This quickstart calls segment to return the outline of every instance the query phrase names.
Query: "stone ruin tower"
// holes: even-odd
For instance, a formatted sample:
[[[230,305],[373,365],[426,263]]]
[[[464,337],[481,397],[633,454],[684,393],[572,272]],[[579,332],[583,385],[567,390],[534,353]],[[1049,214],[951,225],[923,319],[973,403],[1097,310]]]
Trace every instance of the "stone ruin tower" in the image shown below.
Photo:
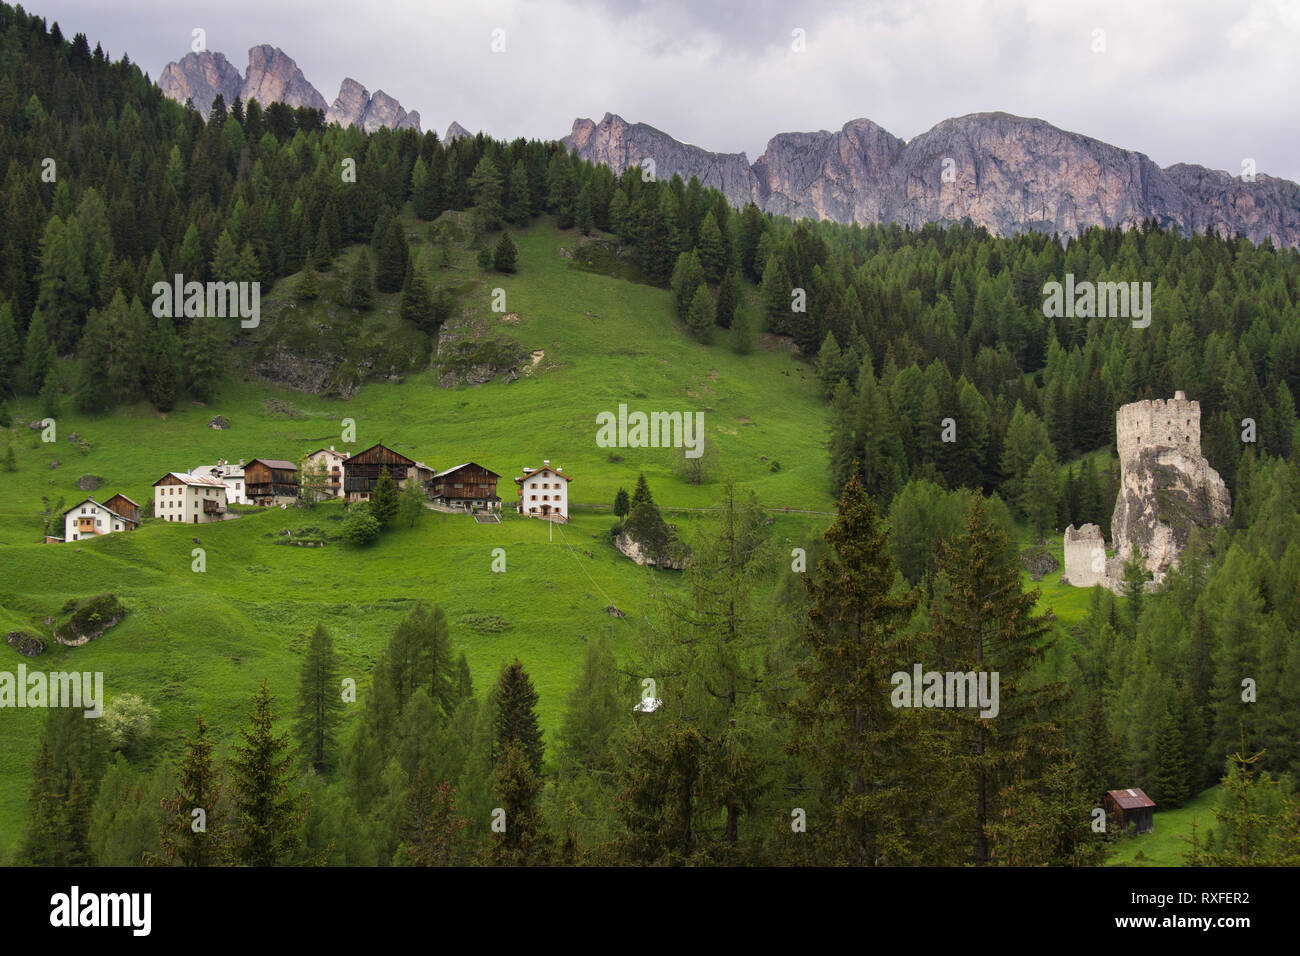
[[[1200,405],[1178,390],[1173,399],[1136,402],[1120,407],[1116,417],[1116,445],[1120,461],[1120,486],[1111,523],[1115,554],[1099,568],[1098,551],[1104,556],[1104,540],[1096,525],[1067,529],[1065,539],[1065,578],[1072,584],[1085,587],[1100,583],[1117,592],[1121,587],[1123,562],[1134,552],[1142,556],[1157,585],[1175,563],[1195,527],[1212,528],[1225,525],[1231,514],[1230,497],[1224,482],[1200,452]]]

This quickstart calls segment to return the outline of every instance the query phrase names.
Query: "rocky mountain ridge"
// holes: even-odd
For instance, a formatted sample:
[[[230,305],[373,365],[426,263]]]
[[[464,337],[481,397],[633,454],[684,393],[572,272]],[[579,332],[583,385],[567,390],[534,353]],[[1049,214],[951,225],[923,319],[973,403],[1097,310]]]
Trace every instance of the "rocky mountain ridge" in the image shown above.
[[[420,117],[417,111],[407,112],[396,99],[378,89],[372,96],[368,89],[352,78],[345,78],[332,105],[327,105],[325,99],[306,78],[294,60],[277,47],[263,44],[250,48],[247,69],[242,76],[222,53],[210,51],[188,54],[180,60],[166,64],[157,82],[165,95],[178,102],[190,100],[198,111],[206,116],[217,95],[221,94],[228,108],[237,96],[244,102],[255,99],[263,106],[279,101],[294,107],[309,107],[324,112],[328,123],[337,122],[343,126],[354,125],[369,133],[382,128],[420,130]]]
[[[1094,225],[1130,228],[1149,218],[1184,232],[1241,233],[1257,243],[1269,238],[1277,245],[1300,246],[1300,184],[1259,173],[1251,181],[1187,163],[1162,168],[1145,155],[1056,127],[1042,120],[992,111],[948,119],[906,142],[869,120],[856,118],[835,132],[778,133],[752,165],[744,153],[717,153],[678,141],[657,129],[607,112],[600,122],[578,118],[563,143],[583,158],[608,164],[617,172],[653,159],[655,175],[664,179],[676,173],[721,190],[736,205],[752,202],[773,214],[863,224],[891,222],[917,228],[926,223],[953,224],[967,219],[999,236],[1034,230],[1070,235]]]

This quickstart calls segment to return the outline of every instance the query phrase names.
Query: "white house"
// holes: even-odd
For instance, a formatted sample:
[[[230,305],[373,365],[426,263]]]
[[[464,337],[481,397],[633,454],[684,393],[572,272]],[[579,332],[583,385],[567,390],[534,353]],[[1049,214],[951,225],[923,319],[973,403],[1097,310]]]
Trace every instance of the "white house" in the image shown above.
[[[223,479],[171,472],[154,483],[154,516],[165,520],[190,524],[205,523],[223,520],[227,512],[227,487]]]
[[[545,460],[541,469],[535,469],[525,466],[522,475],[514,478],[518,486],[519,501],[516,509],[522,514],[567,522],[569,518],[568,484],[572,479],[563,473],[559,466],[551,467],[549,460]]]
[[[134,512],[128,507],[122,507],[117,511],[108,504],[96,502],[93,498],[88,497],[64,512],[65,530],[64,541],[83,540],[106,534],[133,529],[138,526],[138,520]],[[120,501],[130,502],[123,495],[115,495],[109,501],[115,505]]]
[[[199,477],[220,479],[227,487],[227,502],[238,504],[250,504],[251,502],[246,493],[244,473],[244,463],[242,458],[237,465],[230,464],[224,459],[219,459],[216,465],[204,465],[192,469],[191,474]]]
[[[333,445],[328,448],[321,448],[306,456],[305,460],[307,468],[313,471],[320,465],[324,468],[327,478],[324,494],[329,497],[343,497],[343,463],[348,457],[348,452],[337,452]]]

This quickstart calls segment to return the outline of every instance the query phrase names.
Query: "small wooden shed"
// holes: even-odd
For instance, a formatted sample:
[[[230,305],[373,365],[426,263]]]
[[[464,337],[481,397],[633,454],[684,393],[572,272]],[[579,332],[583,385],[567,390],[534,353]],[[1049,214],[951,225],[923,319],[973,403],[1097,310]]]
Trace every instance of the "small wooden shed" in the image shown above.
[[[1107,815],[1114,817],[1121,831],[1126,831],[1130,825],[1135,826],[1138,833],[1150,833],[1154,831],[1153,815],[1156,804],[1140,789],[1131,788],[1123,790],[1109,790],[1105,795],[1103,805]]]

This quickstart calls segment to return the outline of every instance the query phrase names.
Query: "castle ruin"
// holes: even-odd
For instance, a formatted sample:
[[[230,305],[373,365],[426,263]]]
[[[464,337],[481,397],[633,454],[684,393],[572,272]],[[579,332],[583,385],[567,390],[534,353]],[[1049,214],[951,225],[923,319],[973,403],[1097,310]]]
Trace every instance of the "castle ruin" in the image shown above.
[[[1136,402],[1121,407],[1116,414],[1116,445],[1120,461],[1120,486],[1111,523],[1115,556],[1106,559],[1104,539],[1097,525],[1070,526],[1065,533],[1063,581],[1085,588],[1099,583],[1118,593],[1121,588],[1124,561],[1132,554],[1140,555],[1153,578],[1152,587],[1161,583],[1196,527],[1209,528],[1225,525],[1232,511],[1225,483],[1200,452],[1200,405],[1178,390],[1173,399]]]

